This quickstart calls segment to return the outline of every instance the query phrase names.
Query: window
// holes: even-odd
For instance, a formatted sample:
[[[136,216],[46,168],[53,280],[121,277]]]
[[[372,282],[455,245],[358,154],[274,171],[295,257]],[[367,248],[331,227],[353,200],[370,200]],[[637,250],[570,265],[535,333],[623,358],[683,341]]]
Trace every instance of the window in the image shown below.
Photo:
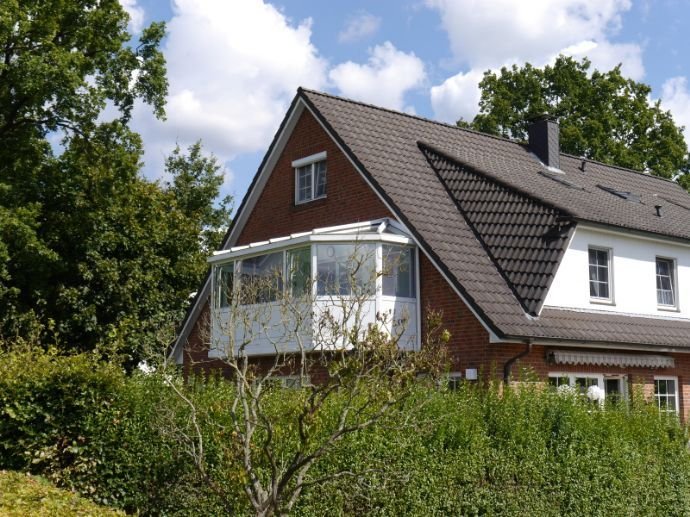
[[[288,276],[290,280],[289,286],[292,296],[299,297],[309,294],[311,291],[312,282],[311,267],[311,248],[307,246],[302,248],[293,249],[287,251],[287,258]]]
[[[658,306],[676,308],[675,269],[675,261],[671,259],[656,257],[656,278],[657,302]]]
[[[373,294],[373,288],[375,281],[375,246],[368,244],[318,244],[317,249],[317,295],[330,295]],[[364,288],[372,291],[364,294]]]
[[[661,412],[672,413],[678,413],[678,402],[677,379],[676,377],[655,377],[654,382],[654,394],[658,407]]]
[[[383,262],[382,281],[383,295],[390,296],[412,298],[415,296],[415,267],[413,250],[410,248],[388,245],[382,245]]]
[[[293,167],[295,167],[295,201],[297,204],[304,203],[321,198],[326,197],[326,152],[321,153],[292,162]]]
[[[232,297],[234,274],[234,262],[223,265],[217,268],[216,281],[217,302],[219,308],[227,308],[230,304]]]
[[[600,388],[600,392],[608,403],[619,403],[627,399],[626,375],[605,375],[594,373],[587,373],[583,374],[579,373],[549,373],[549,385],[557,389],[562,386],[567,386],[575,392],[583,396],[588,396],[591,387],[595,386]],[[600,399],[599,402],[603,403],[604,400]]]
[[[240,303],[245,304],[262,303],[276,301],[282,289],[283,257],[283,252],[279,252],[243,259],[240,261],[241,297]]]
[[[589,283],[590,297],[596,300],[608,301],[612,300],[611,292],[610,259],[610,250],[589,247]]]
[[[449,390],[454,391],[459,390],[462,385],[462,374],[459,372],[453,372],[448,374],[447,381],[447,386]]]

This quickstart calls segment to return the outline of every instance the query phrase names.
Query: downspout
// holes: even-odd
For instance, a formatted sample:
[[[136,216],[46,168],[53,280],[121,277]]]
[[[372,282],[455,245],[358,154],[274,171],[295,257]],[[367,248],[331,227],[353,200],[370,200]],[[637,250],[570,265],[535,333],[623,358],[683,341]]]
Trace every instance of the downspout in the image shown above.
[[[511,375],[511,370],[514,363],[518,360],[526,356],[531,352],[532,348],[532,341],[528,339],[525,343],[527,348],[515,356],[507,360],[504,365],[503,378],[505,384],[509,383]]]

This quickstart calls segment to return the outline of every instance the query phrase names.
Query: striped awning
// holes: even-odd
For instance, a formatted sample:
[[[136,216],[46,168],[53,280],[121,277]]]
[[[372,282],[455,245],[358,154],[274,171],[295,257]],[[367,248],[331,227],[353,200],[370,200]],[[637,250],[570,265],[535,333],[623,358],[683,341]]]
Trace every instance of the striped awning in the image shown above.
[[[556,364],[585,365],[615,366],[626,367],[669,368],[673,368],[675,365],[673,357],[658,355],[642,354],[603,353],[597,352],[558,350],[554,350],[549,353],[551,361]]]

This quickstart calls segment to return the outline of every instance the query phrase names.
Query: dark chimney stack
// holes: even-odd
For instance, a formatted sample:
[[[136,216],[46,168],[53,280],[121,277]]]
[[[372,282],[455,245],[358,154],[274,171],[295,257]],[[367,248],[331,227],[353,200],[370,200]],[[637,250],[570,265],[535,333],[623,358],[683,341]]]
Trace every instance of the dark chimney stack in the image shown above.
[[[547,115],[542,115],[532,119],[531,124],[528,128],[529,145],[530,149],[545,165],[560,170],[559,125],[554,118]]]

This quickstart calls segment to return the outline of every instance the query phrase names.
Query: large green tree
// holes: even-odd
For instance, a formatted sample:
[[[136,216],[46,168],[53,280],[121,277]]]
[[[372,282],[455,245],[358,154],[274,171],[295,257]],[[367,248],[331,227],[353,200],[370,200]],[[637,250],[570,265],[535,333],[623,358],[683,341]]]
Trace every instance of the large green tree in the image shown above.
[[[179,318],[205,270],[207,250],[217,244],[219,231],[230,221],[227,203],[215,204],[222,181],[222,171],[214,158],[205,156],[199,142],[185,152],[177,148],[166,163],[170,183],[150,181],[141,175],[143,149],[140,136],[127,127],[135,100],[150,105],[157,117],[163,117],[167,84],[164,58],[158,47],[164,34],[164,24],[152,23],[135,42],[127,32],[128,17],[117,0],[0,1],[0,266],[0,338],[18,335],[53,341],[66,348],[89,349],[105,343],[118,343],[134,362],[145,346],[157,340],[161,329]],[[118,111],[113,120],[104,122],[101,116],[108,102]]]
[[[554,116],[560,124],[561,151],[606,163],[648,172],[667,178],[676,178],[690,188],[688,172],[688,149],[682,134],[683,128],[675,124],[670,112],[663,109],[659,101],[651,102],[651,88],[647,85],[622,76],[620,66],[606,72],[591,69],[590,60],[577,61],[569,57],[559,56],[553,65],[538,68],[528,64],[522,67],[501,68],[500,72],[487,71],[480,83],[481,96],[479,114],[469,123],[461,120],[457,124],[491,134],[522,140],[527,139],[527,128],[532,118],[544,114]]]

